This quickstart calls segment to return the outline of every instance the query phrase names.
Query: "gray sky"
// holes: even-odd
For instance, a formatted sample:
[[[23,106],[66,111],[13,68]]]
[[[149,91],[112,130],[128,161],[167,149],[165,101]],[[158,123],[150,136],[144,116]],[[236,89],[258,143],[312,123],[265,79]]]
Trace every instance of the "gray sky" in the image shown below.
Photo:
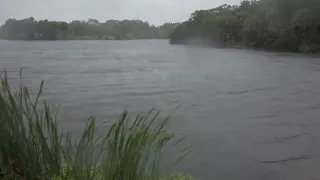
[[[209,9],[224,4],[238,4],[241,0],[0,0],[0,23],[3,24],[7,18],[16,18],[18,19],[32,16],[36,19],[60,20],[64,21],[81,20],[86,20],[90,18],[98,19],[100,21],[104,21],[108,19],[115,19],[119,20],[126,19],[139,19],[150,22],[149,23],[158,25],[167,22],[180,22],[186,20],[192,12],[198,9]]]

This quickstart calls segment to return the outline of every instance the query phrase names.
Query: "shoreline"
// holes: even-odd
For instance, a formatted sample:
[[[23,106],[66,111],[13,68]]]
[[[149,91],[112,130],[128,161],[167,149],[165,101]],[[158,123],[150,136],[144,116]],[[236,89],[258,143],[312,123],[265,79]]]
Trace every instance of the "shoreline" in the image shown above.
[[[258,48],[249,46],[231,45],[220,46],[206,45],[193,44],[179,43],[170,43],[170,45],[186,46],[189,45],[200,47],[209,47],[219,49],[234,49],[251,50],[259,51],[272,52],[284,52],[298,54],[303,54],[308,55],[315,54],[313,55],[320,54],[320,51],[313,52],[311,51],[295,51],[283,49],[279,49],[263,48]]]

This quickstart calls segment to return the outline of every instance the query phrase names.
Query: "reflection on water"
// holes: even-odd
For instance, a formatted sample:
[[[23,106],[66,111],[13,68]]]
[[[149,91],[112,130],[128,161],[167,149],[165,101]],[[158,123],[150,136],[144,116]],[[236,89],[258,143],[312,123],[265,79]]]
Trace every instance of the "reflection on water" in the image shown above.
[[[319,120],[320,110],[320,66],[319,58],[287,53],[258,52],[242,50],[203,48],[184,46],[172,46],[161,40],[149,40],[145,41],[74,41],[42,42],[0,41],[0,69],[7,68],[11,82],[18,82],[19,68],[24,67],[22,81],[36,91],[41,80],[45,81],[45,97],[52,103],[63,103],[62,113],[64,118],[63,125],[73,132],[78,132],[88,116],[95,115],[101,121],[116,117],[125,107],[134,112],[145,112],[152,107],[161,108],[177,100],[181,105],[172,118],[172,127],[179,130],[179,135],[185,135],[187,139],[184,143],[192,145],[191,153],[176,169],[182,171],[186,171],[202,179],[235,179],[239,180],[258,179],[313,179],[320,178],[318,168],[320,164],[319,154],[320,146],[320,124]],[[171,149],[168,159],[178,154],[178,149]]]

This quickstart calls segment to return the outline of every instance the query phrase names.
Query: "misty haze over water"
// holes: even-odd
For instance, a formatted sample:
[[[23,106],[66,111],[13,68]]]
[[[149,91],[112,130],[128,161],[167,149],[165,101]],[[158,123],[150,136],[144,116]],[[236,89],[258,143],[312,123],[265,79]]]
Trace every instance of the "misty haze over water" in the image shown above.
[[[87,118],[93,114],[100,121],[116,118],[125,107],[134,112],[145,112],[151,108],[163,108],[173,102],[178,102],[182,105],[173,113],[171,126],[179,131],[179,135],[186,135],[185,145],[192,145],[191,152],[187,158],[178,165],[177,170],[189,172],[194,176],[201,179],[235,179],[239,180],[258,179],[287,179],[294,180],[319,178],[320,122],[319,124],[320,108],[320,66],[319,58],[287,53],[275,53],[258,51],[227,49],[202,48],[191,46],[170,46],[167,40],[135,40],[133,41],[68,41],[44,42],[0,41],[0,69],[6,68],[12,81],[18,83],[19,68],[24,67],[22,82],[35,91],[43,79],[45,83],[44,94],[50,103],[63,103],[61,110],[64,121],[60,123],[74,133],[80,132]],[[177,149],[173,149],[170,155],[174,157],[179,153]]]

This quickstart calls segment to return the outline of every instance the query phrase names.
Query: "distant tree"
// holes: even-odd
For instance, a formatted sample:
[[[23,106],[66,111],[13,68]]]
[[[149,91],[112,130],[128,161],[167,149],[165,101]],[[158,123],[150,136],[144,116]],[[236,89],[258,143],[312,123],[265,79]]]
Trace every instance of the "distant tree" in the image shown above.
[[[91,18],[87,21],[89,25],[90,24],[99,24],[99,21],[95,19],[91,19]]]
[[[31,17],[29,18],[20,20],[12,19],[8,19],[4,25],[0,29],[0,38],[15,40],[46,40],[69,39],[139,39],[143,39],[158,38],[162,39],[169,38],[169,34],[172,32],[176,25],[176,24],[167,23],[161,26],[156,27],[146,22],[139,20],[125,20],[121,21],[115,20],[109,20],[101,24],[97,19],[88,19],[88,21],[73,21],[69,23],[63,22],[43,20],[37,21]]]

